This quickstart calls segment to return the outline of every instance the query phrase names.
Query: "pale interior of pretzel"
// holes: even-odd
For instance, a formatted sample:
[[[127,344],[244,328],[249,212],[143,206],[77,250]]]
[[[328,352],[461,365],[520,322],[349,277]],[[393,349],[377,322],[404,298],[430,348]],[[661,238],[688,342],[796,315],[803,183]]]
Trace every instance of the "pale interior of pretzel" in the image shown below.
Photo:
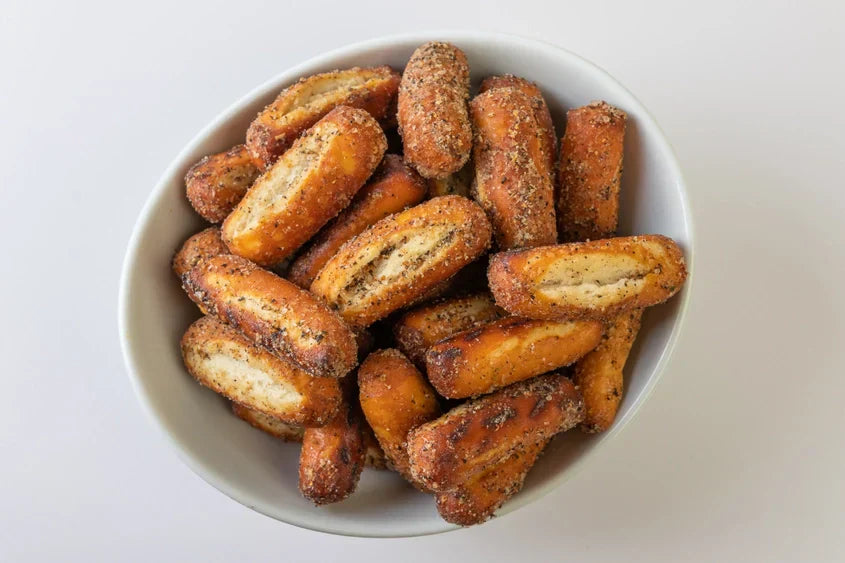
[[[278,108],[278,113],[274,111],[274,118],[282,122],[297,120],[302,113],[311,114],[313,110],[326,107],[337,99],[345,96],[351,90],[364,86],[374,78],[383,78],[382,76],[359,69],[341,71],[338,76],[313,78],[300,85],[296,88],[297,94],[289,100],[289,104],[284,107]]]
[[[497,362],[499,358],[505,357],[505,364],[509,355],[516,349],[529,349],[538,342],[556,337],[564,338],[582,328],[583,324],[575,322],[546,322],[533,327],[530,331],[523,331],[516,335],[503,339],[487,357],[487,364]],[[501,386],[501,373],[497,373],[496,384]]]

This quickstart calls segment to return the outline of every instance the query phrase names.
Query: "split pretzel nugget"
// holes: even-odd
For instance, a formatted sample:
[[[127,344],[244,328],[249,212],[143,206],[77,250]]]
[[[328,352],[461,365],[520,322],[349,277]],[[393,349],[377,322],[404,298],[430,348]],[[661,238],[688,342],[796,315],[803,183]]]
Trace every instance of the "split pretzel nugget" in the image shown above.
[[[317,426],[328,423],[337,411],[343,397],[338,379],[314,377],[256,345],[235,329],[207,315],[192,324],[182,338],[181,346],[184,363],[189,373],[203,385],[235,402],[290,424]]]
[[[245,194],[254,181],[260,175],[260,170],[244,145],[237,145],[228,151],[204,157],[188,171],[185,178],[187,198],[197,213],[212,224],[224,220]]]
[[[448,43],[432,41],[417,48],[406,65],[399,88],[397,117],[404,148],[404,157],[424,178],[444,178],[461,169],[469,158],[472,145],[472,132],[467,111],[470,81],[468,62],[464,53],[456,47]]]
[[[475,172],[472,194],[490,218],[499,248],[503,250],[552,244],[557,243],[557,227],[555,222],[554,193],[547,150],[541,129],[535,117],[531,99],[517,88],[493,88],[474,98],[470,104],[470,111],[475,133],[473,156]]]
[[[536,320],[517,317],[508,317],[454,335],[431,346],[425,356],[428,378],[441,396],[454,399],[477,396],[573,363],[598,345],[602,336],[603,326],[601,322],[589,320]]]
[[[286,442],[302,442],[303,436],[305,429],[302,425],[287,423],[278,418],[250,408],[244,405],[232,402],[232,410],[235,415],[255,428],[273,436],[281,439]]]
[[[665,301],[679,291],[687,276],[682,251],[674,241],[662,235],[643,235],[616,238],[580,243],[573,243],[500,253],[491,258],[488,274],[490,288],[498,305],[513,314],[539,319],[572,318],[591,318],[608,320],[623,312],[654,305]]]
[[[406,313],[394,324],[393,331],[399,349],[418,365],[424,365],[426,351],[437,342],[480,324],[496,320],[506,315],[505,311],[498,307],[489,293],[484,292],[445,300],[414,309]]]
[[[234,326],[254,342],[287,359],[312,375],[341,378],[357,365],[357,345],[355,335],[334,312],[308,292],[238,256],[220,255],[209,259],[183,277],[183,285],[190,298],[200,305],[203,310]]]
[[[318,74],[304,78],[282,91],[274,101],[259,113],[248,129],[246,144],[254,158],[266,167],[270,165],[288,149],[300,135],[337,106],[348,106],[364,110],[381,122],[390,116],[390,108],[396,97],[401,75],[386,66],[370,68],[353,68]]]
[[[308,288],[322,268],[344,243],[385,217],[403,210],[420,202],[425,196],[427,187],[423,179],[413,170],[405,164],[400,156],[391,154],[385,156],[382,162],[367,185],[360,190],[347,208],[329,225],[318,234],[314,241],[293,263],[288,274],[288,279],[303,288]]]
[[[210,227],[189,237],[172,259],[172,268],[176,276],[180,278],[192,269],[212,257],[230,252],[223,241],[218,227]]]
[[[534,445],[545,443],[557,433],[570,429],[582,421],[584,414],[583,400],[577,388],[565,377],[555,374],[547,374],[513,385],[458,406],[442,416],[411,431],[408,437],[408,452],[412,476],[431,490],[438,492],[451,491],[467,482],[475,475],[499,464],[517,452],[524,452]]]
[[[334,307],[351,326],[364,327],[419,298],[481,255],[489,246],[491,234],[490,225],[483,211],[474,202],[459,196],[446,196],[430,200],[397,214],[386,217],[350,241],[324,266],[311,286],[311,291]]]
[[[374,171],[386,149],[386,139],[377,121],[366,111],[340,105],[330,112],[304,134],[267,170],[260,176],[222,225],[223,239],[232,252],[262,265],[274,265],[288,257],[348,205],[350,201]]]
[[[572,242],[607,238],[615,234],[618,220],[619,196],[623,164],[624,140],[627,116],[624,112],[604,102],[594,102],[589,105],[571,110],[567,114],[567,124],[560,151],[557,203],[558,228],[562,242]]]

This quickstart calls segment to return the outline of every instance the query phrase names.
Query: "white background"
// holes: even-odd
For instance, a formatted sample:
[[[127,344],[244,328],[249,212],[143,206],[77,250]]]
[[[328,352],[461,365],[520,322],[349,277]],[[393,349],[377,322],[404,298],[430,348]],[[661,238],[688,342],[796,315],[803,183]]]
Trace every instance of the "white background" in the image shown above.
[[[843,2],[616,2],[466,2],[348,2],[335,6],[316,1],[258,3],[205,1],[194,5],[152,1],[125,4],[4,2],[0,11],[0,231],[0,561],[403,561],[832,561],[845,559],[845,404],[845,227],[845,51]],[[696,281],[688,324],[665,377],[633,423],[572,480],[540,502],[475,529],[415,540],[366,540],[326,536],[274,522],[224,497],[183,466],[136,404],[120,356],[116,320],[118,278],[123,253],[136,216],[161,171],[195,133],[231,102],[286,67],[331,48],[383,34],[448,27],[507,31],[557,43],[601,65],[632,90],[654,114],[676,149],[689,184],[697,231]]]

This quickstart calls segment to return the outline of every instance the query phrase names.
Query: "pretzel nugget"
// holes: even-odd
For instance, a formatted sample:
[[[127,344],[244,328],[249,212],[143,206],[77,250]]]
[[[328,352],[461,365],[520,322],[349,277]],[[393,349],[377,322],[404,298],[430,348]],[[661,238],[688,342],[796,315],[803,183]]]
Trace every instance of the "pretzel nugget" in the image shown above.
[[[365,110],[377,120],[384,120],[389,117],[389,108],[395,99],[400,79],[399,74],[386,66],[368,68],[354,68],[323,73],[304,78],[282,91],[274,101],[259,113],[248,129],[246,143],[252,155],[266,167],[270,165],[291,146],[301,133],[312,126],[337,106],[347,106]]]
[[[431,346],[426,354],[426,368],[429,379],[438,393],[447,398],[462,398],[480,395],[570,364],[594,349],[601,340],[603,325],[598,321],[566,321],[534,320],[517,317],[509,317],[455,335]]]
[[[364,327],[419,298],[439,283],[449,278],[484,252],[490,243],[490,225],[483,211],[468,199],[458,196],[446,196],[430,200],[402,212],[383,219],[350,241],[324,266],[311,286],[311,291],[334,307],[347,322],[358,327]]]
[[[223,241],[218,227],[209,227],[187,239],[180,249],[174,256],[172,260],[172,268],[177,277],[181,277],[196,266],[214,256],[230,253]]]
[[[364,110],[341,106],[331,111],[301,137],[266,171],[258,178],[245,196],[223,223],[223,239],[232,252],[262,265],[274,265],[289,256],[346,206],[376,168],[386,149],[385,136],[375,119]]]
[[[467,112],[470,85],[469,68],[465,54],[452,44],[440,42],[429,42],[419,47],[410,58],[402,76],[398,96],[398,117],[399,131],[403,140],[405,160],[414,167],[424,178],[444,178],[461,169],[469,158],[472,144],[472,132]]]
[[[407,436],[410,430],[439,416],[441,411],[433,390],[425,378],[399,350],[388,349],[374,352],[363,362],[358,371],[359,398],[363,412],[387,458],[395,469],[413,483],[408,467]]]
[[[322,268],[344,243],[385,217],[401,211],[422,201],[425,195],[427,187],[422,178],[402,161],[399,155],[386,155],[368,184],[359,191],[349,206],[328,226],[321,231],[308,249],[295,260],[287,278],[301,287],[307,289]]]
[[[344,403],[329,424],[319,428],[307,428],[304,433],[299,464],[299,489],[303,496],[317,505],[322,505],[342,501],[355,491],[364,465],[365,449],[361,429],[360,415]]]
[[[539,88],[535,83],[520,77],[508,75],[486,77],[480,85],[479,94],[495,88],[513,88],[519,90],[530,99],[534,116],[541,134],[541,140],[547,160],[548,165],[547,170],[553,182],[557,153],[557,139],[552,118],[544,98]]]
[[[490,294],[485,292],[446,300],[414,309],[404,314],[392,328],[399,349],[418,365],[424,365],[426,351],[437,342],[480,324],[496,320],[506,315],[505,311],[498,307]]]
[[[517,452],[524,452],[534,445],[544,443],[556,434],[575,426],[584,418],[583,401],[576,387],[565,377],[555,374],[547,374],[511,386],[460,405],[446,414],[411,431],[408,437],[408,453],[412,476],[431,490],[438,492],[450,491],[468,481],[473,475],[491,468]]]
[[[454,490],[437,494],[435,498],[438,512],[445,521],[463,526],[469,526],[482,523],[490,518],[507,500],[520,491],[528,472],[535,463],[546,446],[547,442],[529,445],[525,451],[516,452],[504,461],[474,476],[467,482],[460,485]]]
[[[554,193],[543,134],[535,117],[531,99],[516,88],[495,88],[477,96],[470,104],[470,112],[476,136],[473,152],[475,179],[473,186],[473,196],[490,217],[497,243],[501,250],[553,244],[557,241],[557,228],[555,222]]]
[[[589,105],[571,110],[567,114],[567,124],[560,151],[557,203],[558,228],[562,241],[569,242],[603,239],[614,235],[617,228],[620,186],[623,163],[624,141],[627,116],[624,112],[604,102],[594,102]]]
[[[357,365],[357,344],[354,334],[335,313],[309,293],[242,258],[230,254],[212,257],[183,277],[183,285],[190,298],[211,314],[234,326],[254,342],[283,357],[314,376],[342,377]]]
[[[590,433],[605,431],[611,426],[615,418],[623,394],[623,370],[633,343],[639,331],[642,313],[642,309],[636,309],[619,315],[610,325],[598,347],[578,361],[574,367],[573,381],[580,389],[584,397],[585,407],[585,418],[581,425],[581,429]]]
[[[232,407],[233,413],[239,418],[256,428],[275,437],[279,438],[286,442],[302,442],[305,429],[302,425],[287,423],[278,418],[271,416],[237,403],[232,402]]]
[[[207,315],[192,324],[182,338],[181,347],[184,363],[190,374],[203,385],[246,407],[276,418],[285,423],[314,426],[325,424],[333,417],[341,402],[342,396],[338,380],[330,378],[315,378],[251,342],[235,329]]]
[[[188,171],[185,178],[187,198],[198,214],[211,223],[217,223],[225,219],[243,197],[254,181],[260,175],[260,170],[244,145],[237,145],[228,151],[204,157]]]
[[[661,235],[642,235],[560,245],[500,253],[491,258],[488,275],[491,290],[498,305],[513,314],[539,319],[572,318],[592,318],[608,320],[623,312],[664,302],[678,292],[687,276],[682,251],[672,239]]]

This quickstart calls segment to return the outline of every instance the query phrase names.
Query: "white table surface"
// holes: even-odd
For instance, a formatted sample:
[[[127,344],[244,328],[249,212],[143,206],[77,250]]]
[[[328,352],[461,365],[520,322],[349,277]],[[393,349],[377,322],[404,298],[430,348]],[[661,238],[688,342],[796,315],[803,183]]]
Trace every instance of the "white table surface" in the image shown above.
[[[422,561],[832,561],[845,559],[845,404],[845,235],[845,109],[843,2],[759,2],[756,8],[732,1],[658,2],[494,2],[349,2],[337,7],[319,1],[259,3],[207,1],[185,6],[171,0],[131,3],[4,3],[0,15],[0,348],[3,356],[0,431],[0,561]],[[475,529],[426,538],[384,541],[331,537],[275,522],[228,499],[202,481],[177,459],[135,401],[120,355],[116,321],[118,275],[129,233],[149,191],[173,156],[208,121],[241,95],[288,66],[328,49],[383,34],[446,27],[482,28],[532,36],[565,46],[609,70],[650,108],[676,149],[690,186],[697,231],[697,274],[688,325],[664,379],[633,423],[580,473],[546,499]]]

